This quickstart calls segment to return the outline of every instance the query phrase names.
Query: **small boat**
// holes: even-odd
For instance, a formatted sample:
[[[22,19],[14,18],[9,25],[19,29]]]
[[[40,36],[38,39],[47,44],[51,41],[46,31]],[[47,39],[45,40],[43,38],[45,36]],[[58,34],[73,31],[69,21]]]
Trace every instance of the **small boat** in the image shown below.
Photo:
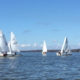
[[[72,55],[68,44],[68,40],[66,36],[65,38],[61,49],[61,51],[57,52],[56,55],[59,56],[67,56]]]
[[[9,53],[8,51],[7,56],[15,56],[17,52],[20,52],[18,48],[18,47],[17,43],[16,38],[13,32],[11,32],[11,38],[8,44],[9,49]]]
[[[47,50],[46,42],[44,40],[43,44],[42,53],[43,56],[46,56]]]
[[[7,56],[8,48],[8,46],[5,36],[1,30],[0,31],[0,57],[5,56]]]

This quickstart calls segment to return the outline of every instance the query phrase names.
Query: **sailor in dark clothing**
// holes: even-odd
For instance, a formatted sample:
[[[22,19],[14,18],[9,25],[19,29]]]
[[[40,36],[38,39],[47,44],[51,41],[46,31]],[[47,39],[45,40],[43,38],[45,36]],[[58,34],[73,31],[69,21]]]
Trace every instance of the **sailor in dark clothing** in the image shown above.
[[[59,54],[61,57],[61,52],[59,50]]]

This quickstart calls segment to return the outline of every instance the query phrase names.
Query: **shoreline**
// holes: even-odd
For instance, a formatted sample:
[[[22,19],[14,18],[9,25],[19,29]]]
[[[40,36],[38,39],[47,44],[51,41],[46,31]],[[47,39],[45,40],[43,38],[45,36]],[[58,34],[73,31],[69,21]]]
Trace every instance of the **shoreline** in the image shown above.
[[[42,50],[21,50],[21,52],[42,52]],[[71,49],[71,52],[80,52],[80,49]],[[59,50],[48,50],[48,52],[57,52],[61,50]]]

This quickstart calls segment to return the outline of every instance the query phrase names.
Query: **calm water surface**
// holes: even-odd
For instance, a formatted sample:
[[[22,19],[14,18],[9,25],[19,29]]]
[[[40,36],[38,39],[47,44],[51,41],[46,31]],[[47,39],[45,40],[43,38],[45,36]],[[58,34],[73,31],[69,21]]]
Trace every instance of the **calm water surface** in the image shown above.
[[[63,56],[65,57],[56,56],[56,53],[50,52],[47,53],[47,56],[41,56],[43,55],[39,52],[27,52],[23,53],[20,53],[24,56],[8,57],[4,57],[6,58],[0,57],[0,80],[80,80],[80,53],[73,53],[73,55],[71,56]]]

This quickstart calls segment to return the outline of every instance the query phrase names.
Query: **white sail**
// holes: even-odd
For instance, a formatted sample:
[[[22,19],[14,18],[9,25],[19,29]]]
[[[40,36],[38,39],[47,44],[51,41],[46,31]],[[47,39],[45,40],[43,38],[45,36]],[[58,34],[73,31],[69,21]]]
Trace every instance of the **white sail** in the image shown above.
[[[68,41],[66,37],[65,38],[62,46],[61,53],[61,54],[65,53],[69,51]]]
[[[41,52],[47,52],[47,48],[46,43],[44,40],[43,47],[43,51]]]
[[[19,52],[17,43],[16,38],[13,32],[11,32],[11,39],[9,45],[12,52]]]
[[[8,44],[9,52],[12,52],[11,45],[10,41]]]
[[[1,30],[0,33],[0,52],[4,53],[8,52],[8,47],[6,39],[3,33],[2,32]]]
[[[8,44],[9,52],[7,52],[7,55],[11,55],[15,53],[12,52],[10,41]]]

